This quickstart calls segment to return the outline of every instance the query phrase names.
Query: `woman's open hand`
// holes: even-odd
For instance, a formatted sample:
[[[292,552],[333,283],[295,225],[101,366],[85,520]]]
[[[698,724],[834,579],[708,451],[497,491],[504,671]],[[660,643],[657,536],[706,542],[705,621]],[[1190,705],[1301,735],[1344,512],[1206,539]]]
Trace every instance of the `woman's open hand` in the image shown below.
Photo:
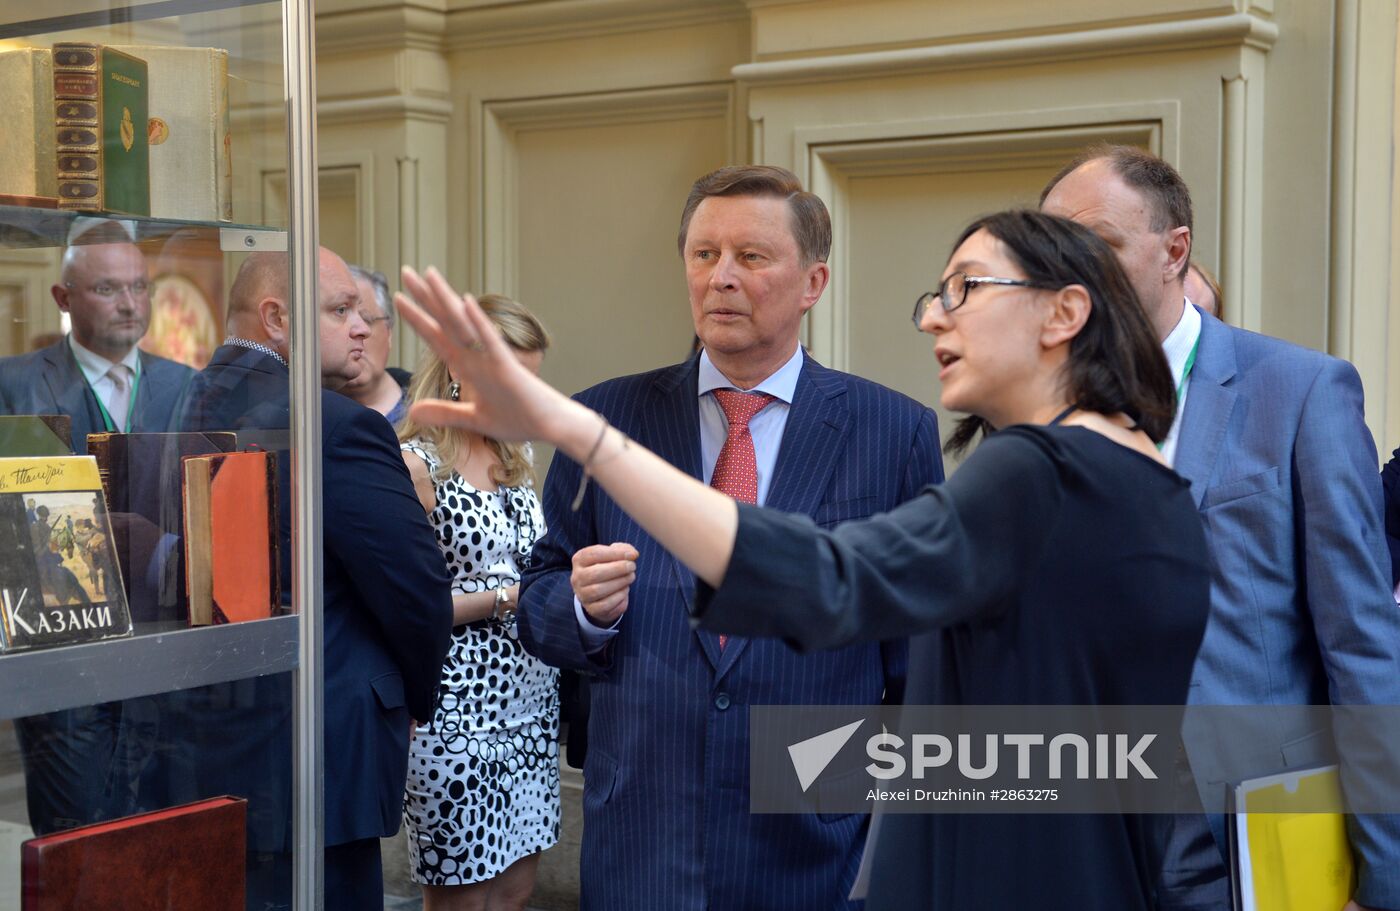
[[[410,267],[402,268],[402,281],[408,294],[395,294],[395,303],[402,316],[472,392],[470,401],[425,400],[412,406],[413,419],[427,425],[461,427],[502,441],[542,440],[558,445],[559,419],[572,403],[524,367],[471,295],[458,295],[435,268],[429,267],[423,276]]]

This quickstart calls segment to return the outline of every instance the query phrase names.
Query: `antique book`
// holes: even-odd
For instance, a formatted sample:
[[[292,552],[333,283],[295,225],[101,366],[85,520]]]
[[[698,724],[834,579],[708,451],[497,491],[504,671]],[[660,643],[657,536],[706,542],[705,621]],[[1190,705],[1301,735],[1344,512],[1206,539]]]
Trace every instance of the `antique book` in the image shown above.
[[[236,797],[216,797],[185,805],[74,828],[25,841],[21,847],[21,899],[23,911],[149,911],[243,911],[245,903],[246,801]]]
[[[52,209],[58,208],[58,198],[54,196],[40,196],[0,193],[0,205]]]
[[[150,212],[154,217],[206,221],[232,221],[232,163],[228,98],[228,52],[222,49],[148,46],[120,46],[115,49],[146,61],[149,82]]]
[[[128,583],[127,593],[134,621],[184,621],[189,617],[182,548],[164,543],[164,538],[182,536],[184,512],[182,462],[184,456],[233,451],[237,436],[231,432],[191,433],[101,433],[88,434],[88,451],[96,458],[116,533],[117,554]]]
[[[57,206],[57,186],[55,165],[53,115],[54,110],[52,57],[49,49],[17,49],[0,52],[0,94],[6,98],[7,117],[5,129],[0,130],[0,196],[29,199],[52,198],[51,206]],[[18,203],[5,199],[0,204],[14,205]]]
[[[0,457],[8,458],[21,457],[26,458],[73,455],[72,444],[71,416],[65,415],[2,415],[0,419]]]
[[[101,211],[142,215],[150,215],[150,183],[148,133],[148,79],[145,61],[100,44],[70,42],[53,45],[53,80],[55,147],[59,204],[61,208],[84,211]]]
[[[0,458],[0,650],[7,652],[90,641],[131,635],[132,623],[115,554],[111,525],[103,503],[95,459],[88,457]]]
[[[248,451],[185,457],[185,560],[191,625],[221,624],[274,616],[280,603],[276,466],[276,453],[263,451]]]

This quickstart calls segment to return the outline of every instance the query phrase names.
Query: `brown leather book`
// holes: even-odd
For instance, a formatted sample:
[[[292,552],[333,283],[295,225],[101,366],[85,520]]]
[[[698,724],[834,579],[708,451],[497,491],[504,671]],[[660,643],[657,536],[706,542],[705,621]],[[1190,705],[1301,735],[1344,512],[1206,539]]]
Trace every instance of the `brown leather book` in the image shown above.
[[[185,561],[191,625],[230,623],[274,616],[280,603],[276,474],[276,454],[262,450],[185,457],[184,461],[185,505]]]
[[[181,460],[184,456],[234,450],[237,442],[234,432],[201,433],[94,433],[87,436],[88,452],[96,458],[109,510],[112,514],[118,554],[134,621],[185,621],[188,617],[183,550],[176,549],[169,557],[153,563],[154,548],[162,534],[182,535],[184,506]]]
[[[168,809],[75,828],[23,842],[21,854],[21,911],[243,911],[245,900],[245,854],[246,800],[230,797],[218,797]]]

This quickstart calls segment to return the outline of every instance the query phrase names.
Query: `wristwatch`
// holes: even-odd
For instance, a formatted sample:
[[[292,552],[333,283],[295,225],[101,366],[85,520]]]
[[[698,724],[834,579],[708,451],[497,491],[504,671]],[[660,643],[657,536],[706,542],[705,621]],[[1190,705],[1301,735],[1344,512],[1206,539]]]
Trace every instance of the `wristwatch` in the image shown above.
[[[506,627],[514,623],[516,612],[511,604],[508,588],[503,584],[495,588],[495,598],[491,618]]]

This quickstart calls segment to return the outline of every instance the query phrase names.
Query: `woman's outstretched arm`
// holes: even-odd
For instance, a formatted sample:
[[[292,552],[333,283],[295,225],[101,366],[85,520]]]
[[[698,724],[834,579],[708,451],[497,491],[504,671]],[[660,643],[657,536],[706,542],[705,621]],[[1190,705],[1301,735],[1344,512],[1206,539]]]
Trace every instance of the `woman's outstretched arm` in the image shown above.
[[[435,269],[429,268],[424,276],[405,266],[402,280],[411,298],[396,294],[397,309],[463,382],[463,401],[427,400],[412,406],[413,418],[426,424],[461,427],[501,440],[539,440],[548,442],[579,463],[608,494],[665,548],[712,587],[721,584],[732,555],[738,520],[735,501],[690,477],[604,422],[601,416],[558,392],[521,365],[473,297],[458,295]]]

